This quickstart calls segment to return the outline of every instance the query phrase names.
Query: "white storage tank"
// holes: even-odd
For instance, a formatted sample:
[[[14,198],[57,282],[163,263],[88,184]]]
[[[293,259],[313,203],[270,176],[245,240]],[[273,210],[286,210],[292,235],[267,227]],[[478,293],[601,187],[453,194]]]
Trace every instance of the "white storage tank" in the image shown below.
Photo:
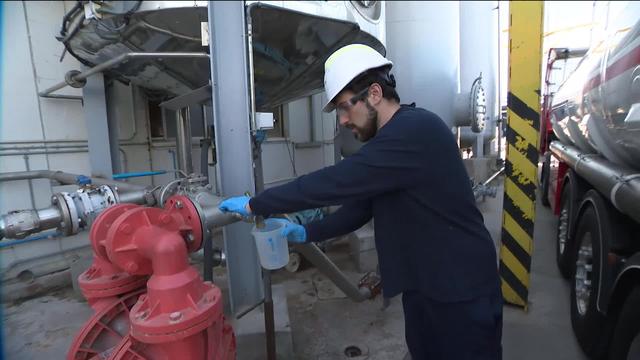
[[[487,123],[481,135],[485,143],[494,137],[493,121],[497,113],[497,31],[497,9],[494,1],[482,2],[386,2],[388,56],[394,63],[393,71],[398,83],[397,89],[403,103],[416,102],[417,106],[423,107],[437,114],[451,127],[455,127],[456,115],[455,104],[458,94],[467,96],[475,79],[482,73],[482,84],[486,95],[485,102],[486,109],[484,117]],[[474,145],[478,134],[474,133],[468,128],[462,128],[461,139],[464,147]]]
[[[395,74],[398,92],[403,103],[415,102],[417,106],[423,107],[435,113],[451,126],[454,113],[454,100],[458,90],[459,66],[459,12],[460,6],[458,2],[397,2],[391,1],[386,3],[387,31],[387,56],[394,64],[392,72]]]

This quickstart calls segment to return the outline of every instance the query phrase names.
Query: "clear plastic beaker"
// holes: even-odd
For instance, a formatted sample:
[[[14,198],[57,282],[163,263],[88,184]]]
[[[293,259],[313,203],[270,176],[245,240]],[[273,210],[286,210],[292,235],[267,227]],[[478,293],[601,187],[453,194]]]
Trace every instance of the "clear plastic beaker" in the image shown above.
[[[251,232],[255,240],[260,262],[263,268],[270,270],[274,270],[284,267],[289,261],[288,243],[286,239],[282,236],[281,232],[284,226],[285,225],[274,219],[264,219],[264,227],[260,229],[254,226]]]

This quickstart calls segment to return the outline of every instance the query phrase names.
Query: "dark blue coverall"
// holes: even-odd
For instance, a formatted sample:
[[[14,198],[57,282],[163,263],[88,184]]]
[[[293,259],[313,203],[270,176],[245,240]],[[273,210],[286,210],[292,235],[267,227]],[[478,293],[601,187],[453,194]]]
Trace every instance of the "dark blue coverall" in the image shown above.
[[[381,129],[358,152],[334,165],[300,177],[289,183],[265,191],[249,201],[254,214],[265,215],[292,212],[310,208],[341,204],[342,208],[322,220],[305,225],[308,241],[321,241],[356,230],[373,217],[383,290],[387,298],[401,293],[405,319],[405,337],[413,360],[430,359],[462,360],[467,359],[501,359],[502,302],[494,243],[484,225],[482,215],[476,207],[470,182],[451,131],[438,116],[424,109],[403,105]]]

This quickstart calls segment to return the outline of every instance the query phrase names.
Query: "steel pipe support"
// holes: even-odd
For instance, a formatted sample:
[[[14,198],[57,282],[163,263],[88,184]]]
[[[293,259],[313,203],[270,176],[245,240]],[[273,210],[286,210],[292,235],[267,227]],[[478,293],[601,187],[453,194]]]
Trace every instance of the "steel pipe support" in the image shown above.
[[[178,169],[188,174],[193,173],[192,150],[192,139],[189,107],[181,109],[177,112],[176,129],[176,144],[178,165]]]
[[[335,264],[313,243],[309,243],[307,244],[298,244],[294,245],[295,249],[311,262],[341,290],[352,300],[356,302],[361,302],[372,298],[372,293],[370,289],[365,287],[359,287],[353,284]]]

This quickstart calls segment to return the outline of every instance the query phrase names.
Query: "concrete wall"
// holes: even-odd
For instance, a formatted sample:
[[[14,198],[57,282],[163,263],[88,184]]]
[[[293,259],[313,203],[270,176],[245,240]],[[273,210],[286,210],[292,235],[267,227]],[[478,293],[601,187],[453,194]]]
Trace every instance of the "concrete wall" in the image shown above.
[[[38,97],[37,92],[62,79],[66,71],[79,68],[79,63],[69,55],[59,62],[63,47],[53,36],[59,31],[61,18],[66,10],[70,8],[70,3],[60,2],[1,2],[1,67],[0,146],[4,149],[13,146],[10,141],[28,141],[86,139],[86,131],[80,101],[44,99]],[[59,154],[43,154],[43,149],[22,150],[31,154],[14,154],[18,151],[0,150],[0,172],[32,170],[37,169],[59,169],[71,172],[87,173],[89,169],[87,154],[82,152]],[[0,183],[0,214],[15,209],[43,207],[50,203],[51,194],[64,188],[52,186],[47,180],[34,180],[32,184],[33,197],[27,181]],[[52,253],[75,246],[76,238],[46,240],[13,247],[0,249],[0,254],[3,271],[16,262]],[[80,95],[77,89],[66,89],[63,94]],[[52,148],[61,144],[51,144],[51,153],[64,150]],[[41,142],[19,146],[42,146]],[[69,151],[74,149],[68,148],[63,151]]]
[[[284,105],[283,113],[285,128],[285,138],[270,138],[263,145],[263,158],[265,187],[270,187],[285,183],[298,176],[335,164],[335,157],[334,142],[336,130],[336,124],[335,113],[325,114],[321,110],[326,100],[324,93],[300,99]]]

